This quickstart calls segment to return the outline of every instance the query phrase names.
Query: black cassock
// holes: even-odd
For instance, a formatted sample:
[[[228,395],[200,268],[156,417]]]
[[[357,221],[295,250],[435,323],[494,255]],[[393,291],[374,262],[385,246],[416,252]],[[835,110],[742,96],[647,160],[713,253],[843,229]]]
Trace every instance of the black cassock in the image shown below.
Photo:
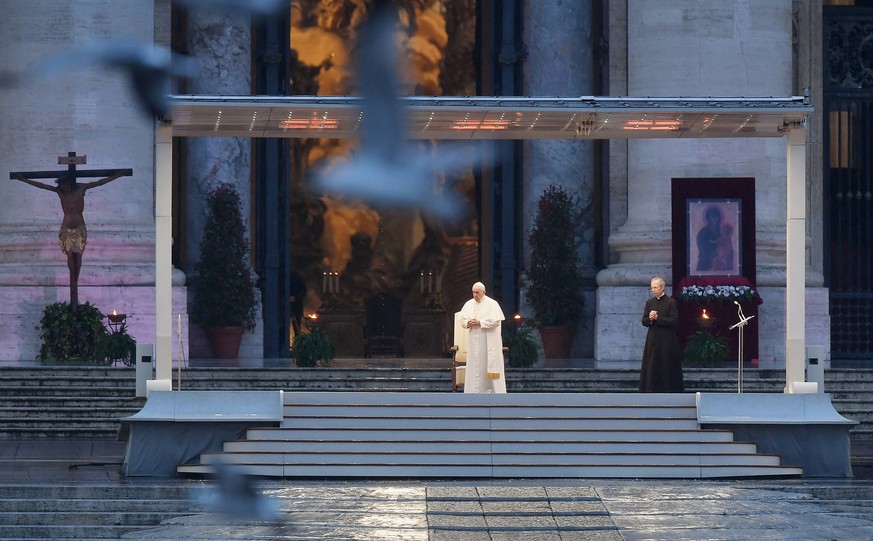
[[[646,302],[641,323],[648,328],[642,360],[640,380],[640,392],[684,392],[684,386],[682,368],[682,357],[675,328],[678,321],[678,310],[676,301],[665,294],[660,299],[653,297]],[[653,310],[658,311],[658,319],[654,321],[649,320],[649,313]]]

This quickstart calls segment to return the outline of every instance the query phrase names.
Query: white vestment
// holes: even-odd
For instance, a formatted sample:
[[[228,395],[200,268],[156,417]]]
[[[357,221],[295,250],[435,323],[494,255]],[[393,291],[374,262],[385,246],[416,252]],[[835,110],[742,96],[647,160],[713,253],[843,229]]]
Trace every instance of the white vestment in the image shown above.
[[[488,296],[484,296],[479,303],[474,298],[467,301],[460,312],[460,320],[463,327],[469,329],[466,370],[464,389],[464,393],[506,393],[501,323],[505,318],[499,304]],[[481,327],[469,328],[468,323],[472,318],[480,321]]]

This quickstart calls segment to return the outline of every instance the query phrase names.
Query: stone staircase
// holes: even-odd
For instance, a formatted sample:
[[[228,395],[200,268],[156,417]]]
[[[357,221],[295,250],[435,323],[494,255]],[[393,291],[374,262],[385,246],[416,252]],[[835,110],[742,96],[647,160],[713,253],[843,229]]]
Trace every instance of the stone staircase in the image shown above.
[[[201,512],[202,508],[192,502],[190,483],[163,484],[112,486],[90,485],[66,486],[44,485],[0,485],[0,539],[118,539],[128,533],[154,526],[167,519]]]
[[[266,477],[387,478],[671,478],[685,479],[798,476],[803,470],[782,465],[778,456],[759,453],[755,444],[734,441],[730,430],[702,430],[698,424],[696,400],[693,394],[583,393],[464,394],[451,396],[444,393],[286,392],[284,396],[284,419],[278,428],[250,428],[243,440],[225,442],[222,453],[203,453],[199,463],[178,466],[178,472],[188,474],[210,473],[217,460],[234,464],[249,474]]]
[[[115,439],[120,425],[119,419],[131,415],[140,409],[142,401],[135,398],[135,375],[133,367],[0,367],[0,439]],[[405,368],[185,368],[181,374],[181,388],[187,390],[254,390],[412,392],[451,392],[449,363],[445,358],[443,367]],[[509,393],[620,393],[635,392],[639,374],[634,370],[597,370],[584,368],[534,369],[508,369],[507,380]],[[873,440],[873,370],[855,369],[837,369],[826,371],[825,390],[830,394],[837,412],[860,423],[851,432],[853,439]],[[736,369],[685,369],[686,391],[736,392]],[[755,369],[744,372],[744,392],[783,392],[784,371]],[[174,370],[174,388],[178,376]]]

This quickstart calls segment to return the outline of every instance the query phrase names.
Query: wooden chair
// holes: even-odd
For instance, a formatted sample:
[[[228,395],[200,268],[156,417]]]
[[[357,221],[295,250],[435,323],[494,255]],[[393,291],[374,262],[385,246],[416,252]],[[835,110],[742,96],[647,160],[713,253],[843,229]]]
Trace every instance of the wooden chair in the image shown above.
[[[379,293],[364,300],[366,321],[364,325],[364,357],[368,358],[375,354],[393,354],[399,357],[404,357],[402,311],[402,299],[387,293]]]

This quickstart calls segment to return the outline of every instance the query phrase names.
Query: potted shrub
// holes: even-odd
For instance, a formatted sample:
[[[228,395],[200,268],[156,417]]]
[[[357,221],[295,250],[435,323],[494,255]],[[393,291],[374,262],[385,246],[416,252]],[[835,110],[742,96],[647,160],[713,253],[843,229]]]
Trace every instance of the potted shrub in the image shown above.
[[[295,361],[296,366],[301,367],[313,367],[321,365],[327,365],[333,359],[335,352],[335,347],[327,335],[315,328],[309,332],[296,335],[293,341],[290,352],[291,356]]]
[[[696,367],[719,367],[728,357],[728,345],[726,340],[719,335],[704,331],[697,331],[688,341],[683,354],[685,365]]]
[[[536,342],[532,334],[532,328],[524,325],[513,329],[504,326],[503,344],[508,350],[508,366],[515,368],[528,368],[534,365],[539,359],[539,355]]]
[[[229,359],[237,358],[243,330],[253,331],[255,327],[256,308],[258,304],[255,294],[255,286],[249,263],[248,246],[242,214],[241,198],[234,186],[227,184],[222,184],[207,194],[208,217],[199,249],[200,257],[194,282],[194,299],[191,316],[193,321],[207,330],[215,357]]]
[[[49,363],[59,362],[92,363],[98,360],[98,342],[107,332],[103,324],[104,315],[95,307],[89,303],[80,304],[74,313],[68,302],[59,302],[46,306],[37,329],[42,340],[37,356],[38,360]]]
[[[568,358],[576,327],[582,318],[585,302],[582,291],[583,279],[578,249],[580,240],[581,211],[577,196],[558,185],[549,185],[539,199],[533,224],[528,238],[530,249],[530,264],[526,272],[528,280],[527,301],[532,309],[535,323],[540,330],[545,358]]]

